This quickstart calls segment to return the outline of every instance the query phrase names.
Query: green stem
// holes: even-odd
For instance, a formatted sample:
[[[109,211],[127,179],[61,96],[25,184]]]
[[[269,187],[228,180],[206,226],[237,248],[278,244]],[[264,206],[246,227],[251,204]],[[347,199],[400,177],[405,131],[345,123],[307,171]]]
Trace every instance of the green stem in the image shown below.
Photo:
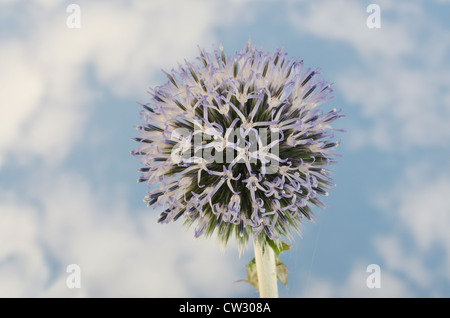
[[[255,237],[254,242],[254,246],[255,258],[258,281],[260,297],[263,298],[278,298],[277,276],[276,271],[276,265],[274,252],[272,248],[267,244],[263,248]]]

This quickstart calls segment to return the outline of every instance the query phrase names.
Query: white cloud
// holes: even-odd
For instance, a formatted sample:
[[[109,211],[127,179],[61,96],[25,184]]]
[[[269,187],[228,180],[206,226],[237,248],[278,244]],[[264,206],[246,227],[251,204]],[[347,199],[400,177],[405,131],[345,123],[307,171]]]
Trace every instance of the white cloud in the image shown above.
[[[36,226],[39,222],[39,215],[29,206],[21,202],[17,196],[3,192],[1,197],[0,212],[0,252],[0,295],[3,297],[33,297],[38,291],[40,287],[44,285],[49,276],[50,270],[45,264],[43,252],[38,243],[39,233]]]
[[[448,102],[444,87],[450,84],[450,77],[436,76],[436,70],[426,70],[414,69],[405,65],[399,65],[394,69],[392,64],[376,63],[377,67],[371,68],[369,72],[360,70],[354,70],[340,77],[337,82],[349,101],[362,107],[361,114],[365,117],[374,121],[371,129],[366,129],[366,144],[372,144],[381,149],[399,150],[409,148],[413,146],[427,147],[434,146],[441,146],[450,140],[450,128],[447,124],[450,117],[448,110]]]
[[[34,205],[21,204],[18,197],[11,195],[5,198],[0,210],[1,223],[0,234],[0,295],[19,297],[179,297],[224,297],[239,293],[243,286],[232,283],[245,275],[236,247],[232,245],[225,253],[220,251],[218,244],[204,240],[192,241],[193,234],[180,230],[181,224],[161,225],[155,223],[157,213],[149,209],[131,212],[120,197],[95,191],[80,177],[70,174],[60,175],[53,182],[45,181],[36,189],[27,190]],[[66,287],[66,267],[70,264],[78,264],[81,268],[81,290]]]
[[[301,292],[300,297],[329,298],[343,297],[346,298],[399,298],[412,297],[414,296],[408,288],[407,283],[391,273],[390,271],[386,270],[381,267],[380,282],[380,288],[369,288],[367,285],[367,279],[371,273],[366,271],[369,263],[365,264],[362,262],[357,262],[350,270],[348,275],[343,282],[330,281],[322,278],[312,277],[310,286]]]
[[[133,102],[146,97],[146,91],[160,74],[160,69],[173,67],[184,58],[192,57],[197,50],[197,45],[209,45],[213,42],[215,28],[223,23],[223,19],[214,19],[218,4],[207,1],[192,1],[187,5],[185,1],[117,2],[102,1],[96,2],[79,2],[81,10],[81,29],[71,29],[67,27],[66,20],[70,13],[66,13],[66,7],[53,1],[40,1],[20,8],[20,23],[9,31],[9,36],[0,40],[0,64],[2,71],[1,86],[2,114],[0,121],[0,165],[8,156],[25,160],[41,158],[47,163],[58,163],[68,155],[72,146],[82,135],[84,126],[97,98],[106,93],[119,98],[132,98]],[[233,7],[220,11],[226,21],[232,21],[231,11],[243,5],[235,3]]]
[[[366,7],[361,2],[344,0],[336,1],[326,0],[317,2],[299,10],[294,8],[289,11],[289,21],[301,33],[311,33],[316,36],[344,43],[354,48],[360,54],[368,59],[377,58],[391,59],[410,52],[413,46],[406,30],[401,25],[382,19],[382,29],[371,29],[367,27],[366,20],[369,15],[366,11]],[[382,14],[386,7],[381,5]]]
[[[197,45],[209,47],[214,39],[215,28],[240,17],[232,14],[246,3],[234,2],[232,7],[206,1],[193,1],[188,4],[184,1],[80,2],[82,29],[69,29],[66,25],[67,14],[64,6],[54,1],[41,1],[21,7],[25,2],[15,2],[12,8],[20,10],[21,23],[14,24],[7,37],[0,39],[0,65],[2,70],[1,89],[0,164],[17,159],[26,164],[34,163],[34,158],[43,159],[21,184],[21,197],[6,189],[0,208],[0,296],[60,296],[64,297],[115,296],[146,296],[163,297],[206,296],[210,297],[236,295],[246,288],[232,283],[246,274],[236,248],[232,246],[224,254],[214,242],[191,241],[192,234],[180,230],[180,223],[167,226],[155,224],[156,212],[150,210],[130,212],[122,197],[104,193],[90,187],[87,181],[74,174],[59,174],[57,165],[69,155],[85,130],[85,125],[96,102],[104,93],[119,98],[138,100],[160,73],[160,69],[173,67],[184,58],[191,58],[197,50]],[[82,273],[82,289],[68,289],[66,285],[66,266],[73,263],[80,264]],[[220,7],[221,19],[214,19]]]
[[[450,222],[450,202],[448,199],[448,193],[450,193],[450,180],[448,172],[446,168],[442,168],[437,171],[431,167],[431,164],[424,163],[408,165],[405,169],[405,175],[401,177],[395,188],[387,193],[383,193],[380,199],[384,201],[382,206],[386,211],[390,213],[394,211],[400,227],[408,230],[413,237],[418,248],[423,251],[432,248],[435,244],[440,245],[446,249],[450,256],[450,233],[447,226]]]
[[[380,193],[373,198],[375,206],[379,209],[390,226],[377,234],[372,239],[374,253],[371,262],[379,263],[381,270],[381,289],[369,289],[365,284],[368,275],[365,271],[369,262],[357,261],[351,269],[345,279],[341,281],[332,280],[316,277],[311,278],[311,284],[302,290],[301,297],[424,297],[447,297],[450,280],[450,233],[448,229],[450,222],[450,201],[447,196],[450,191],[450,175],[447,167],[437,166],[435,162],[426,161],[418,163],[409,164],[404,167],[404,173],[398,177],[396,184],[392,187],[385,187]]]
[[[439,289],[433,290],[434,283],[450,283],[450,233],[447,228],[450,223],[450,202],[448,198],[450,191],[450,178],[446,167],[436,171],[433,165],[425,163],[409,165],[405,168],[405,175],[400,178],[397,185],[385,193],[380,194],[377,198],[377,203],[380,208],[385,211],[393,225],[395,232],[377,237],[374,241],[378,254],[382,257],[386,265],[392,270],[407,277],[410,281],[431,293],[439,293]]]
[[[197,44],[202,45],[211,43],[213,36],[213,29],[216,22],[212,17],[213,7],[209,2],[199,1],[194,1],[187,5],[182,1],[168,2],[155,1],[149,2],[135,1],[126,6],[110,3],[92,4],[88,2],[81,4],[83,27],[75,32],[81,31],[89,51],[89,59],[93,61],[94,67],[101,82],[111,88],[114,92],[127,96],[143,93],[160,69],[172,67],[197,51]]]
[[[450,255],[450,233],[447,228],[450,223],[450,202],[447,197],[450,192],[450,180],[442,177],[427,183],[422,181],[409,190],[401,193],[398,199],[400,203],[398,211],[399,217],[401,221],[412,233],[416,242],[421,249],[431,248],[433,244],[438,244],[443,246]]]
[[[29,55],[21,49],[20,45],[16,43],[12,43],[0,49],[0,68],[2,72],[0,79],[0,100],[2,101],[0,121],[0,166],[3,159],[1,154],[4,150],[13,146],[13,142],[19,137],[22,128],[23,130],[27,117],[36,110],[43,95],[43,84],[41,80],[39,72],[33,64],[29,60]]]
[[[389,236],[382,236],[375,238],[374,242],[376,250],[383,260],[383,266],[391,271],[395,271],[396,274],[406,275],[409,280],[419,285],[423,288],[429,288],[432,282],[430,273],[424,263],[422,257],[419,253],[414,253],[408,254],[405,250],[398,237],[392,234]]]
[[[450,33],[446,28],[424,13],[420,3],[395,3],[384,1],[378,2],[381,9],[381,29],[370,29],[365,25],[368,14],[362,2],[350,1],[321,1],[301,10],[290,10],[289,21],[300,33],[309,34],[347,45],[356,52],[358,57],[353,65],[347,67],[337,76],[336,83],[338,90],[350,102],[359,107],[361,115],[372,122],[368,126],[357,128],[358,133],[361,129],[364,137],[349,139],[355,146],[372,145],[384,150],[409,149],[416,146],[423,147],[440,147],[450,142],[450,126],[446,124],[450,118],[449,96],[447,88],[450,84],[450,77],[446,71],[448,67],[448,54],[450,50]]]

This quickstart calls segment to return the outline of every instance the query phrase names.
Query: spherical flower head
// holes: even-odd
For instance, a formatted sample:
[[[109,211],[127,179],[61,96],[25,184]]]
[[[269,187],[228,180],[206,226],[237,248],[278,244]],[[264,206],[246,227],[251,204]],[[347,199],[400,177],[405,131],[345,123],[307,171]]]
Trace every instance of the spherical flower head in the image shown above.
[[[195,225],[195,237],[216,235],[224,245],[235,234],[240,247],[244,247],[252,235],[264,244],[267,240],[276,241],[282,236],[291,236],[293,231],[299,232],[302,220],[313,218],[312,206],[323,207],[320,196],[327,195],[327,190],[333,183],[327,167],[334,162],[334,148],[339,144],[332,140],[335,131],[329,124],[343,116],[335,109],[325,113],[316,107],[332,98],[332,89],[328,83],[318,78],[319,70],[304,69],[303,61],[287,57],[287,53],[280,49],[273,53],[264,53],[248,43],[244,49],[227,58],[222,47],[210,54],[201,49],[198,59],[195,63],[188,62],[166,74],[168,81],[163,85],[152,89],[150,102],[142,105],[141,117],[142,125],[137,127],[139,147],[131,153],[139,158],[143,166],[138,182],[146,182],[150,190],[144,200],[150,206],[163,208],[157,222],[164,223],[183,219],[186,225]]]

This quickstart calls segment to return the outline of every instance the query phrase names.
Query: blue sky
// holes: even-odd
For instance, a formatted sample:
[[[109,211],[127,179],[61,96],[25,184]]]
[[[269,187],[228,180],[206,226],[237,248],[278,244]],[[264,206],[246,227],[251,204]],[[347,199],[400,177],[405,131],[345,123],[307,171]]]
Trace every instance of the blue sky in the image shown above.
[[[281,257],[290,270],[288,287],[279,286],[281,297],[450,297],[450,150],[450,40],[450,1],[250,1],[139,1],[76,1],[81,10],[81,29],[68,29],[66,8],[72,2],[58,1],[24,1],[0,0],[0,8],[0,215],[0,296],[27,297],[256,297],[251,285],[234,282],[245,277],[245,265],[254,256],[251,246],[240,256],[233,242],[223,252],[215,240],[192,240],[193,232],[176,223],[156,225],[157,212],[146,208],[142,200],[146,193],[145,185],[136,183],[139,162],[128,153],[136,146],[131,139],[137,134],[133,127],[139,123],[139,103],[148,101],[147,89],[166,80],[160,69],[170,69],[183,61],[195,58],[198,46],[210,50],[222,44],[229,55],[240,49],[249,41],[268,52],[284,46],[292,57],[301,57],[309,67],[322,67],[322,78],[334,83],[336,99],[323,105],[324,109],[341,108],[346,117],[334,125],[348,131],[338,136],[341,140],[339,164],[333,167],[336,186],[326,199],[327,209],[316,211],[317,223],[304,223],[301,237],[296,237],[293,248]],[[366,26],[367,5],[377,3],[381,10],[381,29],[371,29]],[[66,284],[68,264],[78,264],[81,269],[81,288],[69,289]],[[381,271],[381,288],[369,289],[366,284],[369,264],[379,264]]]

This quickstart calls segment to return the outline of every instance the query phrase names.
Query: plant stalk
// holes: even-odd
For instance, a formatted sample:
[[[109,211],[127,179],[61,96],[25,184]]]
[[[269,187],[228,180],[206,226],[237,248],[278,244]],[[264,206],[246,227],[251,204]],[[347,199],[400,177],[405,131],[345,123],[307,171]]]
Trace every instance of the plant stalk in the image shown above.
[[[277,276],[276,271],[276,264],[274,252],[272,248],[268,245],[264,246],[264,250],[255,237],[254,242],[254,246],[255,258],[258,281],[260,297],[263,298],[278,298]]]

